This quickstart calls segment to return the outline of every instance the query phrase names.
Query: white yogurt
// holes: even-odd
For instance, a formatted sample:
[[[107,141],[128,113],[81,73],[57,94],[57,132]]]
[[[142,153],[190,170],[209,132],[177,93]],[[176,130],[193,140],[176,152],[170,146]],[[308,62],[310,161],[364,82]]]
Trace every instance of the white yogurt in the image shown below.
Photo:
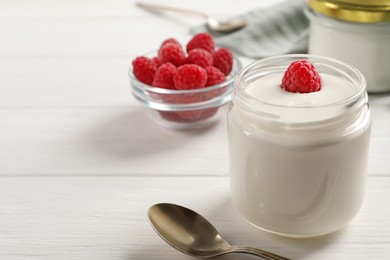
[[[283,75],[281,71],[265,74],[254,79],[253,74],[246,83],[245,73],[253,71],[258,67],[274,60],[269,58],[244,71],[236,82],[236,92],[230,105],[228,120],[231,190],[231,196],[234,204],[241,214],[251,223],[263,229],[283,235],[300,237],[321,235],[337,230],[350,221],[358,212],[363,200],[370,132],[370,115],[366,100],[366,92],[361,92],[361,97],[355,97],[360,88],[346,79],[328,72],[322,73],[323,87],[319,92],[303,94],[286,92],[279,87]],[[319,58],[320,62],[330,62]],[[297,57],[287,56],[292,60]]]
[[[259,79],[255,82],[251,83],[246,90],[248,94],[261,101],[280,106],[301,107],[323,106],[326,105],[341,101],[353,95],[355,91],[351,84],[331,75],[326,74],[322,75],[323,86],[321,91],[303,94],[294,93],[283,90],[280,86],[283,75],[283,72],[278,72]]]

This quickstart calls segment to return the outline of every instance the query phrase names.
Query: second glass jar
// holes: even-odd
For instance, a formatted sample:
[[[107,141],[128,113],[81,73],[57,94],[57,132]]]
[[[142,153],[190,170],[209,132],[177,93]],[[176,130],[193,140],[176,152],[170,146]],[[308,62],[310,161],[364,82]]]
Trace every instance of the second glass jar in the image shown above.
[[[334,58],[350,64],[360,70],[364,75],[367,81],[367,91],[373,93],[390,91],[390,75],[389,71],[390,65],[390,0],[372,0],[368,1],[354,0],[309,0],[306,13],[310,20],[309,53]]]

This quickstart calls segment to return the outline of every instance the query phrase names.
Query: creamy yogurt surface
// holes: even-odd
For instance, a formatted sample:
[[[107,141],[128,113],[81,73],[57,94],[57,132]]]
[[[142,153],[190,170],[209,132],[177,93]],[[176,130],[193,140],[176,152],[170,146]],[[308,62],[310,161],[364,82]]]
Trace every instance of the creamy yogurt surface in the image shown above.
[[[338,78],[338,77],[326,74],[321,74],[322,82],[322,87],[320,91],[309,93],[294,93],[283,90],[280,86],[283,73],[274,73],[261,78],[253,82],[245,89],[248,94],[263,102],[276,105],[295,107],[314,107],[327,105],[341,101],[353,95],[356,91],[352,85],[345,80]]]

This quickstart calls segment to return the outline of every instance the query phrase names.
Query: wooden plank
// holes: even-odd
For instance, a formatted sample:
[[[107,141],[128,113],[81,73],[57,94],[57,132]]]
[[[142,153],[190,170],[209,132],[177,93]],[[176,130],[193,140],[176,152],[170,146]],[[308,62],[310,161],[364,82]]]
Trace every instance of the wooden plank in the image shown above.
[[[0,174],[46,174],[85,175],[98,174],[141,175],[146,174],[165,175],[190,174],[226,175],[228,170],[227,155],[227,138],[225,116],[221,115],[220,122],[208,128],[195,131],[175,131],[161,127],[147,117],[144,111],[135,107],[129,108],[98,108],[82,109],[78,108],[40,109],[29,108],[23,109],[0,109],[0,127],[1,131],[0,140]]]
[[[25,108],[36,107],[42,108],[85,107],[126,107],[137,104],[131,92],[128,75],[128,69],[132,59],[130,58],[60,58],[0,59],[0,84],[1,88],[0,103],[0,108],[25,107]]]
[[[208,128],[195,131],[176,131],[164,128],[149,119],[143,110],[135,107],[79,108],[66,108],[48,109],[40,108],[0,109],[0,127],[1,131],[0,140],[0,174],[84,174],[89,175],[110,173],[124,175],[133,174],[172,175],[183,174],[228,175],[228,146],[225,111],[221,111],[221,120],[216,124]],[[369,174],[390,175],[388,164],[388,156],[387,147],[390,147],[390,132],[389,121],[379,119],[385,117],[386,107],[373,108],[374,120],[378,118],[374,124],[369,159],[368,170]]]
[[[193,26],[205,23],[202,18],[178,15],[155,15],[138,8],[133,4],[137,1],[116,0],[108,2],[102,1],[82,1],[36,1],[23,1],[0,3],[0,35],[6,36],[1,39],[0,57],[91,57],[126,57],[143,53],[157,48],[162,41],[169,37],[175,37],[185,43],[190,37],[189,29]],[[260,4],[258,1],[248,0],[244,4],[240,2],[225,4],[224,0],[210,1],[205,0],[199,1],[180,1],[176,0],[165,4],[195,9],[211,14],[216,14],[218,18],[244,13],[254,8],[258,8],[273,4],[278,1],[264,1]],[[160,0],[153,3],[161,4]]]
[[[191,259],[177,252],[162,241],[154,232],[148,222],[146,215],[147,210],[152,204],[160,202],[170,202],[180,204],[196,210],[210,220],[227,240],[233,244],[241,244],[259,247],[297,259],[381,259],[390,254],[390,227],[387,223],[390,216],[390,211],[384,198],[390,196],[390,177],[368,177],[366,201],[360,213],[347,227],[332,235],[314,239],[290,239],[277,237],[256,229],[244,221],[233,208],[229,198],[228,177],[224,176],[218,177],[156,177],[0,177],[0,259],[14,260],[19,259],[75,259]],[[236,255],[221,259],[250,259]]]
[[[130,17],[151,16],[150,14],[136,7],[134,2],[145,2],[149,3],[162,4],[160,0],[112,0],[108,2],[101,0],[85,0],[81,2],[76,0],[41,0],[32,2],[28,0],[9,1],[5,0],[0,0],[0,19],[18,19],[49,18],[53,19],[74,18],[78,18],[82,17],[87,18],[119,18]],[[223,0],[188,0],[184,1],[180,0],[170,0],[163,3],[166,5],[196,10],[220,17],[239,14],[249,11],[256,8],[266,7],[284,0],[272,0],[264,1],[251,0],[233,1],[228,4]],[[185,18],[181,15],[177,15],[181,19]]]

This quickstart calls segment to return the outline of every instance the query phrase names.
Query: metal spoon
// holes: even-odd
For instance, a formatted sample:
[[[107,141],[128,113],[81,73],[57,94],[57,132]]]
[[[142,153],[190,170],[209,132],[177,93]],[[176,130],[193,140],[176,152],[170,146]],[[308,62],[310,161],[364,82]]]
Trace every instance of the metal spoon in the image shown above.
[[[178,205],[166,203],[160,203],[152,206],[149,210],[148,215],[154,229],[166,242],[178,250],[191,256],[202,257],[213,257],[231,253],[245,253],[261,257],[270,260],[288,260],[290,259],[273,254],[260,249],[254,248],[229,245],[219,234],[217,230],[203,217],[197,213],[187,208]]]
[[[219,21],[212,17],[208,15],[198,11],[178,8],[174,7],[167,6],[154,4],[150,4],[137,2],[136,5],[149,11],[160,13],[165,12],[176,12],[184,14],[195,15],[203,17],[206,21],[207,26],[209,30],[221,33],[227,33],[235,31],[244,27],[247,25],[247,21],[243,19],[235,18],[225,21]]]

